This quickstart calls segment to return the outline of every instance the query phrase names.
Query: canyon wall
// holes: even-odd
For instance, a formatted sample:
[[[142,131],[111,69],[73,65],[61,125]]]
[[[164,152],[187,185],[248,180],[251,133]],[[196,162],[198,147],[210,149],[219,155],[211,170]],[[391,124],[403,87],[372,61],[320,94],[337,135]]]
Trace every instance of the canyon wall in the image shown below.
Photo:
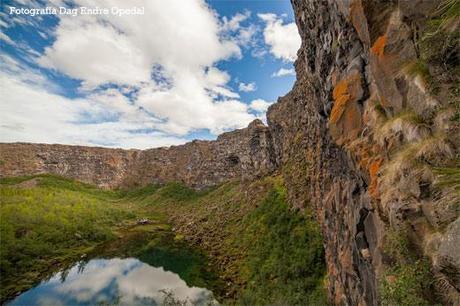
[[[197,140],[183,145],[143,150],[126,150],[78,146],[14,143],[10,144],[4,143],[0,144],[0,177],[50,173],[75,179],[105,188],[122,188],[146,185],[152,183],[162,184],[168,182],[177,181],[198,189],[218,184],[233,179],[252,179],[269,174],[275,170],[275,160],[273,156],[271,136],[266,126],[259,120],[255,120],[246,128],[222,134],[214,141],[201,141]]]
[[[315,1],[291,0],[302,42],[296,63],[297,80],[291,92],[270,107],[267,116],[277,160],[288,188],[290,203],[295,206],[313,208],[322,226],[328,269],[328,289],[331,302],[337,305],[360,305],[399,304],[410,295],[410,290],[420,286],[416,303],[433,304],[441,299],[443,303],[460,305],[460,274],[459,183],[453,177],[459,170],[460,132],[458,86],[458,41],[453,38],[458,28],[458,11],[454,20],[447,20],[446,5],[458,6],[458,2],[434,1],[321,0]],[[409,271],[423,270],[422,262],[426,257],[431,264],[426,287],[409,282],[421,282],[421,278]],[[435,23],[450,23],[451,29],[429,28]],[[413,254],[400,256],[403,243]],[[396,297],[395,290],[406,290],[405,297]],[[444,177],[453,184],[440,184]],[[438,12],[438,20],[428,20]]]
[[[194,141],[181,146],[143,150],[121,150],[72,146],[32,144],[0,144],[0,177],[30,174],[53,173],[110,188],[180,181],[197,189],[234,179],[253,179],[279,171],[283,174],[292,207],[311,210],[322,226],[328,271],[328,290],[331,303],[338,305],[378,305],[382,298],[380,289],[383,283],[398,283],[402,278],[389,268],[404,263],[404,259],[394,258],[386,248],[391,232],[407,238],[417,258],[427,258],[435,281],[426,289],[426,301],[440,299],[447,304],[460,304],[460,230],[459,209],[460,197],[458,187],[443,182],[443,174],[458,170],[460,135],[458,96],[458,69],[452,72],[449,67],[458,67],[458,53],[442,50],[441,59],[424,55],[421,40],[428,29],[430,15],[437,11],[440,1],[424,0],[405,1],[353,0],[291,0],[302,42],[295,65],[297,80],[291,92],[270,107],[267,115],[268,127],[256,120],[247,128],[223,134],[215,141]]]

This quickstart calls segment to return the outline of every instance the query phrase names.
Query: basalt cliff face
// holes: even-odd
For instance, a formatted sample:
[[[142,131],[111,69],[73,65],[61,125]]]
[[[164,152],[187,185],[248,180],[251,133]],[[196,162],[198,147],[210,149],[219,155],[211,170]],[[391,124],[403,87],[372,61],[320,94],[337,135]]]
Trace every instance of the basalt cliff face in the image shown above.
[[[143,186],[152,183],[163,184],[167,182],[177,181],[198,189],[219,184],[232,179],[254,179],[271,173],[275,168],[275,162],[272,151],[272,139],[268,129],[260,120],[255,120],[247,128],[226,133],[220,135],[216,141],[201,141],[197,140],[183,145],[143,150],[128,150],[78,146],[16,143],[12,144],[0,144],[0,177],[27,175],[34,174],[51,173],[75,179],[105,188],[117,188]]]
[[[458,175],[460,136],[458,93],[458,48],[449,44],[434,57],[423,50],[422,38],[430,31],[430,17],[439,10],[440,1],[426,0],[403,1],[353,0],[292,0],[296,21],[302,40],[296,63],[297,80],[291,92],[270,107],[267,115],[268,127],[255,120],[248,128],[223,134],[215,141],[196,141],[180,146],[147,150],[121,150],[55,145],[27,144],[0,144],[0,177],[41,173],[54,173],[110,188],[180,181],[197,189],[234,179],[251,180],[278,171],[283,175],[288,191],[288,197],[292,206],[313,211],[322,226],[328,271],[327,286],[331,303],[338,305],[377,305],[387,298],[381,288],[406,285],[401,281],[410,276],[391,267],[412,265],[406,260],[427,260],[433,280],[426,288],[424,301],[440,300],[447,304],[460,304],[460,254],[459,185],[449,175]],[[414,257],[401,258],[393,248],[395,235],[409,245]],[[433,32],[427,41],[439,34]]]
[[[278,163],[281,167],[288,188],[291,204],[301,207],[313,206],[321,223],[325,241],[329,296],[332,303],[339,305],[370,305],[400,303],[392,294],[404,285],[402,273],[390,267],[410,265],[408,258],[397,258],[393,240],[408,242],[417,259],[429,258],[431,271],[436,281],[426,288],[425,302],[431,303],[430,289],[439,292],[444,303],[459,304],[460,241],[458,180],[451,187],[441,188],[439,168],[458,173],[458,162],[460,145],[458,85],[458,41],[434,54],[424,46],[431,39],[431,43],[446,44],[448,30],[437,42],[432,38],[439,34],[430,29],[433,13],[441,10],[446,1],[380,1],[364,0],[316,1],[292,0],[302,44],[296,63],[297,81],[292,91],[270,108],[267,116]],[[458,11],[453,27],[458,30]]]

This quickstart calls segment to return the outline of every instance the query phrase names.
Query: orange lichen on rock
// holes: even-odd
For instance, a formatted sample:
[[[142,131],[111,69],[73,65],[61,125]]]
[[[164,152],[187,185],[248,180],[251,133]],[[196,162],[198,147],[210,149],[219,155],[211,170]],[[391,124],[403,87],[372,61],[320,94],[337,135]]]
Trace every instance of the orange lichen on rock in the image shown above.
[[[356,71],[349,76],[341,80],[334,88],[333,93],[333,97],[335,102],[333,107],[331,111],[330,120],[331,123],[336,123],[342,116],[349,102],[354,102],[359,99],[361,87],[361,77],[360,72]]]
[[[343,144],[346,140],[355,139],[359,132],[362,125],[361,111],[357,102],[362,97],[363,91],[361,85],[361,76],[360,72],[355,70],[338,82],[333,91],[334,104],[329,119],[331,135],[333,136],[337,144]]]
[[[350,101],[350,94],[348,94],[348,81],[349,80],[345,79],[341,81],[340,81],[334,89],[333,92],[333,97],[335,102],[333,107],[331,111],[330,120],[330,122],[335,123],[340,119],[345,109],[347,102]]]
[[[383,57],[384,53],[384,51],[387,41],[387,37],[386,35],[382,35],[376,40],[374,44],[371,48],[371,52],[376,55],[380,58]]]
[[[370,196],[375,199],[378,198],[379,193],[378,190],[378,172],[380,169],[383,159],[379,158],[371,163],[369,167],[370,182],[369,191]]]

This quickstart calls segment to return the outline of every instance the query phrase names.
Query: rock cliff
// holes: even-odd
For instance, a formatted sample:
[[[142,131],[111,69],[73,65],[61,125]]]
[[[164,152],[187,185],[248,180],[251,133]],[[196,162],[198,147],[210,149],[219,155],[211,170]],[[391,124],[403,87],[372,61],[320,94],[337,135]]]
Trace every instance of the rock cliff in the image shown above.
[[[77,146],[17,143],[7,144],[0,144],[0,177],[48,173],[55,174],[94,184],[104,188],[113,188],[143,186],[152,183],[162,184],[167,182],[178,181],[198,189],[218,184],[233,179],[252,179],[266,175],[274,171],[275,167],[275,162],[272,151],[272,139],[268,129],[260,120],[255,120],[246,128],[222,134],[214,141],[202,141],[196,140],[183,145],[143,150],[127,150]]]
[[[331,302],[338,305],[403,304],[413,298],[412,303],[433,303],[440,299],[445,303],[459,304],[460,273],[459,248],[459,198],[458,162],[459,158],[458,39],[459,1],[379,1],[367,0],[335,1],[329,0],[317,1],[291,0],[302,42],[296,63],[297,80],[291,92],[270,108],[267,115],[277,160],[287,184],[291,203],[298,207],[313,207],[322,226],[328,269],[328,286]],[[408,279],[422,282],[412,271],[422,270],[426,257],[432,274],[427,273],[426,279],[436,279],[417,293],[423,297],[409,297],[409,291],[421,284],[409,284]],[[401,254],[402,244],[407,245],[411,254]],[[450,176],[451,185],[439,183]],[[440,28],[439,24],[450,24],[450,28]],[[445,45],[436,50],[433,44]],[[401,290],[403,296],[397,296],[397,290]]]
[[[201,188],[233,179],[253,179],[278,171],[282,173],[288,189],[288,197],[292,206],[313,211],[322,226],[328,271],[327,284],[331,303],[338,305],[370,305],[402,303],[414,291],[425,289],[411,302],[460,304],[460,222],[459,218],[460,188],[458,183],[460,150],[460,116],[458,94],[458,1],[416,0],[412,1],[350,0],[292,0],[296,21],[302,40],[296,63],[297,80],[291,92],[270,107],[267,115],[268,127],[256,120],[247,128],[223,134],[215,141],[196,141],[180,146],[147,150],[119,150],[57,145],[27,144],[0,144],[0,177],[41,173],[54,173],[110,188],[179,181],[196,188]],[[412,277],[416,282],[423,281],[416,272],[426,267],[421,263],[426,263],[432,280],[425,286],[409,283]],[[447,13],[452,6],[457,10],[452,21]],[[402,297],[395,296],[395,288],[403,288]]]

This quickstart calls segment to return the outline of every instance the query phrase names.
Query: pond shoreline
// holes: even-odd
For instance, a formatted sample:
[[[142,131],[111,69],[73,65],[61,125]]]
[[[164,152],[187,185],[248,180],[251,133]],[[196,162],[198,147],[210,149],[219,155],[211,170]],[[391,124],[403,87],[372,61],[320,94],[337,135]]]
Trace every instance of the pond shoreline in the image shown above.
[[[165,272],[177,273],[181,278],[185,277],[184,281],[189,286],[194,288],[196,284],[203,285],[210,290],[215,289],[217,285],[216,281],[217,277],[213,275],[214,271],[209,266],[201,251],[195,250],[181,241],[174,241],[175,233],[161,227],[157,229],[150,228],[146,230],[147,225],[136,225],[121,229],[118,232],[119,236],[114,240],[102,243],[96,246],[88,252],[83,254],[75,261],[70,261],[64,265],[56,265],[53,270],[48,273],[46,278],[38,278],[32,287],[18,293],[2,303],[9,304],[20,298],[24,294],[45,283],[57,275],[61,274],[65,275],[70,270],[77,265],[82,266],[95,261],[116,259],[121,260],[139,260],[146,265],[153,264],[152,267],[158,266],[163,268]],[[178,257],[175,263],[173,259],[175,256]],[[186,256],[178,255],[178,251]],[[167,294],[172,294],[175,292],[170,292]],[[174,298],[174,296],[169,296],[169,298]],[[165,257],[163,253],[167,253]]]

